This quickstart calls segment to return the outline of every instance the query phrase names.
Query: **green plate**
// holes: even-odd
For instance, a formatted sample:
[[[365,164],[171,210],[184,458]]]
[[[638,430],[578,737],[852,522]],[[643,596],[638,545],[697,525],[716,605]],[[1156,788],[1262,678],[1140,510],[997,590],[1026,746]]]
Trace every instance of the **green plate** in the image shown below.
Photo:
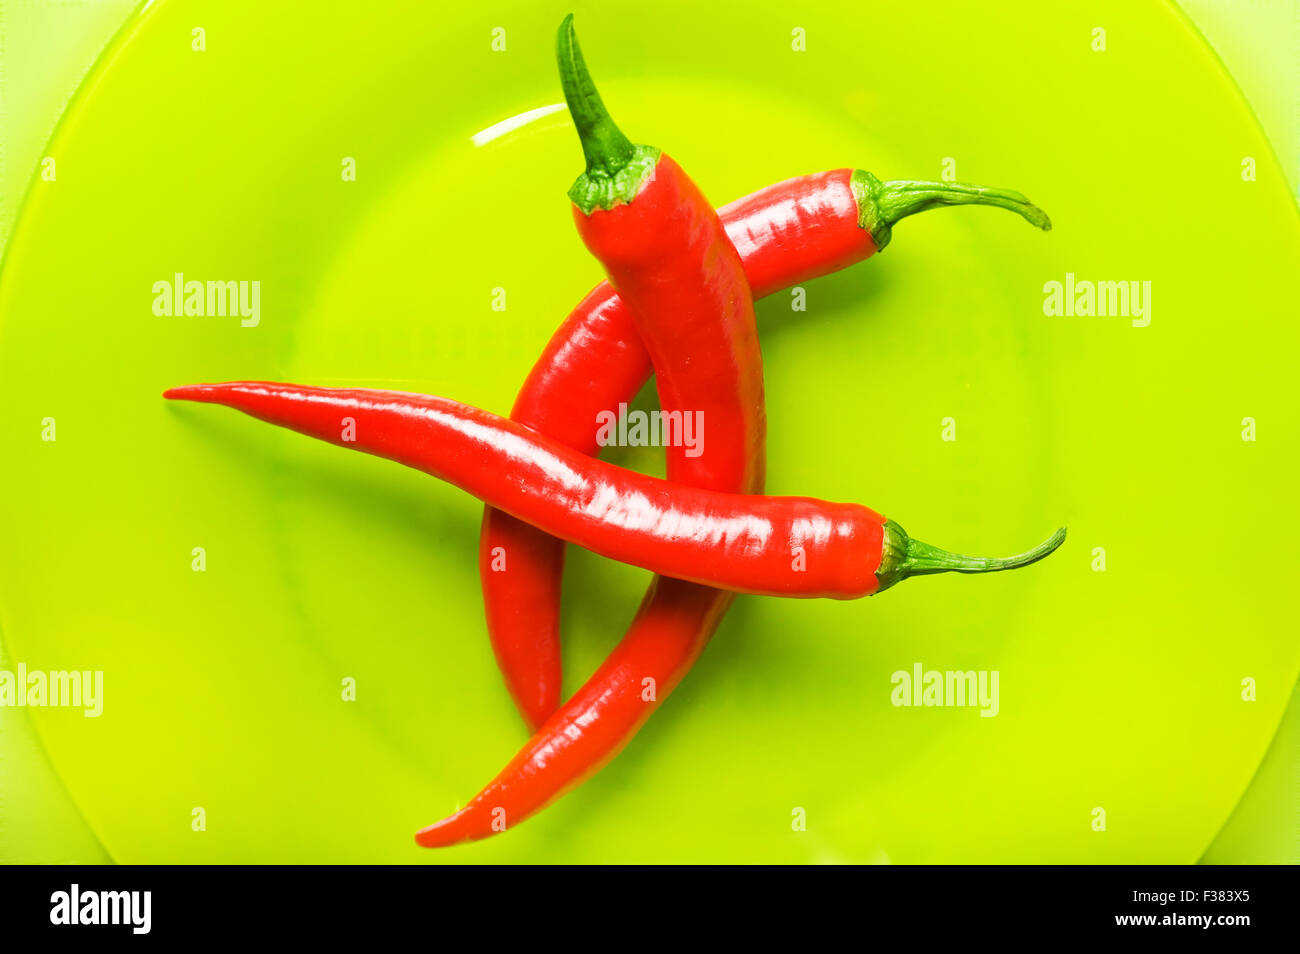
[[[310,17],[271,4],[161,2],[136,17],[95,68],[53,139],[58,178],[33,183],[0,276],[0,432],[6,452],[0,616],[11,660],[36,668],[104,671],[104,715],[31,710],[54,765],[106,850],[120,862],[363,861],[1194,862],[1231,811],[1267,746],[1297,675],[1294,493],[1297,215],[1262,133],[1217,60],[1183,18],[1162,2],[1066,5],[989,18],[958,2],[885,13],[862,3],[749,3],[743,16],[682,2],[572,5],[588,59],[615,115],[633,138],[665,147],[719,203],[793,174],[854,165],[887,177],[956,178],[1022,189],[1054,216],[1050,235],[991,209],[942,211],[905,222],[880,258],[806,287],[806,312],[782,293],[759,307],[770,399],[770,491],[861,501],[891,514],[923,540],[978,553],[1016,552],[1068,523],[1070,539],[1053,559],[1012,575],[923,579],[857,604],[742,598],[693,673],[623,754],[595,779],[519,829],[488,842],[435,853],[415,848],[411,834],[473,796],[526,738],[488,649],[476,579],[477,502],[416,472],[319,444],[216,408],[167,406],[158,395],[169,384],[244,378],[427,391],[504,412],[554,326],[601,274],[576,237],[563,193],[581,166],[551,60],[554,30],[567,8],[541,3],[511,11],[381,2]],[[566,681],[576,688],[630,621],[648,574],[574,551],[565,593]],[[180,272],[193,279],[261,282],[260,320],[155,316],[153,285]],[[923,668],[998,672],[999,709],[892,706],[892,673]],[[1150,282],[1150,318],[1046,316],[1045,285],[1075,280]],[[613,460],[654,469],[654,455],[623,452]]]

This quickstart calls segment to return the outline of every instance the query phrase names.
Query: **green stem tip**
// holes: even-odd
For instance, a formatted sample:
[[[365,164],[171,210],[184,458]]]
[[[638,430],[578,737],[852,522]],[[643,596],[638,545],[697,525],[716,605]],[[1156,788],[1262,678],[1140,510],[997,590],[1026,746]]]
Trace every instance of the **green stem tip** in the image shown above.
[[[586,161],[586,172],[577,179],[569,193],[571,200],[587,215],[597,208],[608,209],[619,203],[630,203],[652,172],[660,154],[659,150],[632,143],[612,120],[596,88],[581,52],[573,23],[573,14],[568,14],[558,29],[556,48],[557,62],[564,95],[581,143]]]
[[[1014,212],[1033,225],[1045,231],[1051,229],[1051,221],[1047,214],[1020,193],[1012,190],[988,188],[969,184],[910,180],[881,180],[866,170],[855,170],[851,178],[851,184],[859,206],[859,224],[871,234],[878,250],[885,248],[892,236],[892,226],[905,217],[936,207],[970,204],[992,206]]]
[[[634,146],[612,120],[588,70],[579,45],[573,23],[573,14],[568,14],[562,23],[557,33],[557,61],[565,98],[582,144],[589,174],[614,176],[634,158]]]
[[[1040,545],[1019,555],[1003,558],[972,557],[949,552],[912,538],[893,520],[885,520],[882,559],[876,574],[879,581],[878,593],[911,576],[946,572],[977,573],[993,572],[1023,567],[1041,560],[1059,548],[1066,536],[1066,528],[1060,528]]]

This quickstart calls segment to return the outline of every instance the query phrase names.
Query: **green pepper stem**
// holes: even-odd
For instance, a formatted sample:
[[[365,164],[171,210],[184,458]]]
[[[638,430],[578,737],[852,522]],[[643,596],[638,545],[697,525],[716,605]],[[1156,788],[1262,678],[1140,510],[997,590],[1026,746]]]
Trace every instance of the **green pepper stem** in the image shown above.
[[[1041,560],[1059,548],[1066,536],[1066,528],[1060,528],[1040,545],[1019,555],[1003,558],[971,557],[946,551],[912,538],[893,520],[885,520],[882,559],[876,574],[879,581],[879,592],[911,576],[948,572],[975,573],[993,572],[1023,567]]]
[[[866,170],[855,170],[851,178],[851,184],[859,206],[859,224],[871,234],[878,250],[885,248],[892,236],[892,226],[905,217],[936,207],[973,204],[997,207],[1016,213],[1035,226],[1046,231],[1051,229],[1051,221],[1047,214],[1019,192],[958,183],[906,180],[882,181]]]
[[[609,210],[620,204],[630,204],[654,172],[661,154],[656,148],[631,143],[610,117],[588,71],[579,47],[570,13],[560,26],[557,38],[557,60],[565,97],[579,136],[587,163],[586,172],[578,177],[569,191],[570,200],[587,216],[597,209]]]
[[[594,83],[581,53],[573,23],[573,14],[568,14],[559,28],[557,38],[557,59],[564,95],[579,136],[587,163],[587,175],[613,177],[634,159],[635,150],[633,145],[612,120]]]

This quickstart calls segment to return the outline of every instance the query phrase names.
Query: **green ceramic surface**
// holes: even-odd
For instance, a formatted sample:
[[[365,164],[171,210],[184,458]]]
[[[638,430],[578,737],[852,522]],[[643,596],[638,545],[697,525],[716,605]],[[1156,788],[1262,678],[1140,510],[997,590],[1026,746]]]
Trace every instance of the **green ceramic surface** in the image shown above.
[[[533,4],[517,9],[387,2],[312,13],[287,5],[157,0],[128,25],[89,77],[48,147],[58,175],[33,182],[0,271],[0,438],[7,452],[0,506],[0,622],[11,664],[104,672],[104,715],[54,708],[29,710],[55,769],[109,855],[121,862],[767,861],[1194,862],[1222,826],[1269,744],[1297,675],[1295,309],[1300,233],[1284,179],[1255,120],[1212,53],[1173,7],[1156,2],[1025,5],[1024,15],[949,2],[888,10],[858,3]],[[770,414],[769,490],[869,503],[930,543],[991,555],[1021,551],[1065,523],[1071,536],[1054,557],[1016,574],[920,579],[858,603],[741,598],[695,670],[615,763],[543,814],[493,841],[434,853],[414,847],[412,832],[467,801],[526,739],[487,644],[475,564],[480,505],[428,477],[208,407],[169,407],[158,395],[170,384],[245,378],[428,391],[503,412],[559,319],[601,276],[575,234],[564,192],[584,164],[566,113],[553,109],[511,129],[497,125],[561,101],[552,57],[555,26],[570,9],[606,103],[629,136],[669,151],[718,204],[793,174],[853,165],[887,178],[941,178],[1019,188],[1052,214],[1048,235],[996,209],[945,209],[903,222],[882,256],[806,287],[806,311],[785,292],[759,305]],[[566,686],[576,688],[621,636],[649,575],[572,551],[564,615]],[[260,320],[155,316],[153,285],[179,272],[198,280],[260,281]],[[998,672],[999,711],[892,706],[892,673],[923,668]],[[1046,316],[1044,286],[1075,280],[1150,283],[1146,319]],[[654,471],[655,454],[621,450],[611,460]]]

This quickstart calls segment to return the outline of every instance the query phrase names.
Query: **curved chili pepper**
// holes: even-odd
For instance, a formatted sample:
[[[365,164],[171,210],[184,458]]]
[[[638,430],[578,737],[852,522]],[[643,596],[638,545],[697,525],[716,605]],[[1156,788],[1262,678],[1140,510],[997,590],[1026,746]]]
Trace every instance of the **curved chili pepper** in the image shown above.
[[[842,169],[799,177],[775,184],[721,208],[718,212],[730,241],[739,253],[755,299],[848,267],[872,256],[890,242],[893,226],[905,217],[934,207],[975,204],[1007,209],[1046,231],[1052,226],[1047,215],[1019,192],[963,184],[905,180],[883,181],[865,170]],[[492,508],[485,509],[480,541],[480,574],[489,634],[506,684],[530,728],[538,727],[559,705],[561,694],[559,618],[564,542]],[[630,402],[652,374],[652,364],[630,314],[610,284],[604,281],[589,293],[565,320],[549,342],[517,396],[510,417],[591,456],[598,452],[596,416]]]
[[[558,55],[566,99],[587,156],[588,169],[570,192],[584,194],[595,180],[613,179],[620,191],[590,209],[573,208],[574,219],[586,246],[604,265],[652,360],[661,408],[667,414],[698,414],[709,435],[696,457],[671,442],[666,448],[667,480],[711,490],[761,494],[765,461],[765,418],[762,365],[751,295],[741,258],[708,200],[672,159],[662,153],[642,181],[624,180],[621,156],[633,160],[636,151],[611,120],[587,72],[569,16],[560,29]],[[656,575],[629,630],[603,666],[534,738],[501,780],[462,813],[420,831],[418,841],[429,848],[474,837],[483,819],[497,822],[489,831],[524,819],[614,757],[673,690],[707,644],[735,596],[731,593]],[[511,791],[508,808],[498,802],[502,784]]]
[[[1018,568],[1048,556],[1065,539],[1063,529],[1029,552],[1001,560],[952,554],[910,538],[896,523],[863,506],[804,497],[744,495],[685,486],[593,459],[511,420],[441,397],[382,390],[321,388],[263,382],[232,382],[176,387],[163,393],[165,398],[219,404],[324,441],[398,462],[442,479],[544,531],[612,559],[675,578],[735,592],[792,597],[854,599],[877,593],[911,576],[949,571],[976,573]]]
[[[418,844],[432,848],[487,837],[532,815],[611,760],[693,663],[727,605],[705,586],[774,595],[852,598],[882,591],[910,576],[951,571],[971,573],[1011,569],[1041,560],[1064,542],[1064,528],[1030,552],[1004,559],[972,558],[944,551],[913,539],[894,522],[860,505],[831,503],[810,498],[741,495],[684,486],[627,470],[576,452],[515,422],[446,399],[387,391],[313,388],[254,382],[174,387],[164,397],[227,405],[258,418],[334,443],[400,462],[444,479],[547,533],[671,578],[656,579],[627,637],[580,690],[550,718],[499,775],[463,809],[416,834]],[[646,686],[653,687],[652,701],[644,701]]]

